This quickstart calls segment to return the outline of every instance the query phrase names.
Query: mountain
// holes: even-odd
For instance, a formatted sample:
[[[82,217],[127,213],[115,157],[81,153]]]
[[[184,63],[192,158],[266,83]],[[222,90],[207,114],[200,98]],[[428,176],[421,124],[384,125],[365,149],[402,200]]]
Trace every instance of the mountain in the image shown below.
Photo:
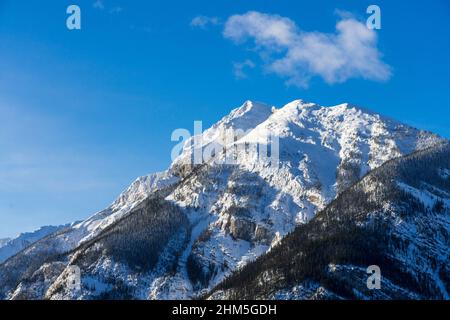
[[[444,140],[431,133],[421,131],[349,104],[327,107],[296,100],[279,109],[260,103],[248,101],[198,136],[190,138],[167,171],[139,178],[109,207],[83,222],[42,239],[0,265],[0,298],[19,299],[93,299],[104,298],[171,299],[192,298],[206,293],[233,272],[270,250],[297,226],[306,223],[343,191],[369,172],[387,161],[429,147]],[[73,264],[80,268],[82,289],[76,292],[66,284]],[[203,162],[196,161],[199,154],[205,156]],[[235,134],[230,141],[229,136],[231,131]]]
[[[0,263],[4,262],[5,260],[14,255],[33,243],[51,234],[68,226],[69,225],[63,226],[44,226],[33,232],[23,233],[12,239],[0,239]]]
[[[306,224],[299,226],[267,254],[262,256],[225,280],[215,289],[210,298],[217,299],[446,299],[450,299],[450,182],[450,144],[446,143],[401,158],[395,159],[372,171],[357,183],[341,194]],[[365,270],[372,265],[377,265],[381,271],[381,285],[379,290],[369,290],[367,286],[368,275]]]

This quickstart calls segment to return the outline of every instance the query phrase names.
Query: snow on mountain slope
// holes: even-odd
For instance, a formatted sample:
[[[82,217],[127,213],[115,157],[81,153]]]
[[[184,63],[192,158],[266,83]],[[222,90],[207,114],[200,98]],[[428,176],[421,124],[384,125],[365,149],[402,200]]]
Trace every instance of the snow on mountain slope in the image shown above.
[[[23,233],[12,239],[8,239],[0,240],[0,263],[4,262],[5,260],[14,255],[33,243],[55,232],[68,227],[70,225],[65,225],[63,226],[45,226],[33,232]]]
[[[379,166],[386,161],[442,141],[435,135],[415,129],[347,104],[331,107],[323,107],[297,100],[280,109],[248,101],[202,134],[189,140],[184,147],[182,153],[164,173],[138,179],[112,206],[63,233],[55,234],[38,246],[32,247],[0,268],[9,272],[8,276],[0,276],[0,296],[19,297],[28,296],[34,287],[23,285],[22,280],[33,276],[42,279],[44,257],[59,256],[53,263],[59,271],[43,284],[37,285],[47,298],[94,298],[104,294],[85,285],[83,293],[74,294],[64,287],[68,269],[60,266],[78,262],[82,264],[83,282],[102,284],[104,289],[114,287],[114,298],[127,297],[162,299],[191,298],[211,288],[237,268],[246,264],[265,252],[299,224],[306,223],[341,191],[356,181],[367,172]],[[136,265],[121,258],[127,253],[132,257],[136,254],[121,246],[121,240],[136,244],[149,227],[141,226],[142,212],[158,212],[165,207],[180,221],[178,229],[164,219],[151,218],[173,231],[171,237],[158,236],[164,245],[158,262],[149,267]],[[209,162],[199,165],[192,165],[192,158],[197,149],[203,151],[213,144],[224,144],[226,151],[231,149],[235,164],[224,163],[229,156],[226,152],[218,152]],[[256,142],[269,145],[268,150],[275,150],[274,140],[279,142],[279,164],[273,167],[272,158],[260,158],[261,149],[245,148]],[[230,129],[242,131],[232,143],[222,138]],[[153,240],[147,239],[150,246],[146,249],[153,255],[156,249]],[[22,265],[30,259],[34,259],[33,268]],[[111,242],[122,248],[119,252],[111,249]],[[146,201],[153,193],[159,201]],[[84,255],[91,258],[80,260]]]
[[[84,221],[74,226],[74,233],[78,233],[78,244],[93,238],[94,237],[107,227],[128,213],[146,198],[152,192],[173,184],[177,182],[179,179],[166,171],[141,177],[134,181],[128,189],[120,195],[116,201],[108,208],[96,214]]]
[[[438,173],[450,167],[450,144],[444,143],[388,162],[372,171],[356,184],[345,191],[309,222],[300,226],[269,253],[231,276],[216,288],[210,297],[214,299],[369,299],[450,299],[449,261],[450,257],[450,180]],[[371,291],[367,286],[367,266],[376,265],[381,269],[381,287]]]

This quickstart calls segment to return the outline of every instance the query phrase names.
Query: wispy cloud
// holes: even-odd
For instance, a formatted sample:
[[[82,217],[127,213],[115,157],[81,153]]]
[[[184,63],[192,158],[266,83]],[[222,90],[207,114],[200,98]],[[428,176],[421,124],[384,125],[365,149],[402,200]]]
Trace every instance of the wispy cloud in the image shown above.
[[[118,5],[107,8],[107,6],[105,6],[105,4],[103,0],[96,0],[93,4],[93,8],[103,11],[107,10],[108,13],[113,14],[117,14],[122,12],[124,8]]]
[[[198,15],[192,19],[190,23],[191,27],[201,28],[203,29],[210,25],[216,26],[221,24],[220,19],[217,17],[212,17],[200,15]]]
[[[233,74],[235,75],[236,79],[243,79],[247,78],[247,75],[245,71],[246,68],[253,68],[255,67],[255,63],[252,61],[248,59],[242,62],[234,62],[233,65]]]
[[[391,68],[381,60],[381,54],[377,48],[377,35],[375,31],[367,28],[365,24],[348,15],[342,16],[336,25],[336,32],[331,34],[318,32],[308,32],[300,29],[291,19],[277,15],[268,14],[253,11],[240,15],[233,15],[226,21],[223,35],[237,44],[242,44],[249,40],[256,45],[256,51],[264,57],[266,70],[286,79],[287,84],[302,87],[307,87],[311,78],[315,76],[322,77],[328,84],[341,83],[353,78],[361,78],[369,80],[385,81],[391,77]]]
[[[104,4],[102,0],[96,0],[93,4],[93,6],[95,9],[104,10],[105,8]]]

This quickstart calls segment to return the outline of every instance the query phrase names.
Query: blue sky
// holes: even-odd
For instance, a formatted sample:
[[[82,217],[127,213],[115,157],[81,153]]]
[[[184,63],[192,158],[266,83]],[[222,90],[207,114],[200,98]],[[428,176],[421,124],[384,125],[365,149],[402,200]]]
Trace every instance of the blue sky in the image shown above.
[[[0,237],[11,236],[43,225],[64,223],[83,218],[105,207],[138,176],[165,169],[170,161],[170,153],[174,143],[169,140],[175,128],[193,129],[193,120],[202,120],[207,127],[248,98],[280,106],[298,97],[327,106],[349,101],[418,127],[450,137],[450,87],[448,77],[450,73],[450,4],[447,0],[415,1],[365,1],[361,0],[317,1],[154,1],[92,0],[18,1],[0,0]],[[267,54],[282,54],[296,46],[266,42],[246,24],[241,35],[224,32],[231,17],[236,15],[245,23],[249,22],[247,12],[254,11],[264,15],[265,19],[274,19],[294,24],[295,35],[336,34],[336,23],[348,16],[364,22],[367,17],[366,7],[375,3],[381,8],[382,28],[376,31],[377,41],[373,46],[378,62],[389,68],[388,74],[364,76],[353,68],[338,72],[302,70],[302,65],[290,62],[286,65],[296,69],[274,72],[274,59],[268,61]],[[66,9],[72,3],[81,7],[82,30],[69,31],[66,27]],[[381,70],[379,64],[365,71]]]

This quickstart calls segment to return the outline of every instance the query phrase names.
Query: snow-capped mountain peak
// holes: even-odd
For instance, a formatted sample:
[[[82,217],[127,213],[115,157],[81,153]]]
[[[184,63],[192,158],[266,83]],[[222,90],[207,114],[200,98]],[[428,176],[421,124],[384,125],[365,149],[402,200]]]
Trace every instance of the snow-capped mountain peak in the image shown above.
[[[264,121],[271,115],[272,111],[272,106],[257,102],[249,100],[247,100],[242,106],[233,110],[229,115],[225,117],[220,121],[218,123],[219,127],[222,124],[228,126],[238,129],[247,130],[253,128],[260,123]]]
[[[139,178],[108,208],[63,233],[55,235],[21,253],[25,258],[17,257],[0,266],[0,270],[15,270],[15,279],[7,279],[14,287],[5,285],[0,294],[21,297],[28,296],[29,286],[12,293],[22,280],[20,270],[27,267],[24,261],[36,259],[34,266],[55,256],[58,271],[52,280],[39,285],[48,299],[95,297],[103,293],[88,287],[76,297],[65,287],[64,280],[67,272],[63,263],[77,264],[82,270],[86,281],[99,284],[108,289],[108,283],[116,283],[132,289],[136,298],[191,298],[219,283],[224,277],[267,251],[298,225],[306,223],[340,193],[369,171],[392,159],[438,143],[442,139],[430,133],[418,130],[346,103],[331,107],[326,107],[296,99],[279,109],[260,103],[248,101],[202,133],[187,140],[180,154],[165,172]],[[260,149],[236,148],[235,161],[232,165],[219,161],[204,162],[201,166],[192,166],[193,152],[216,143],[223,144],[223,136],[229,129],[241,131],[241,135],[225,148],[255,143],[269,145],[271,152],[279,156],[278,166],[270,166],[265,159],[259,157]],[[228,155],[219,152],[215,157],[219,160]],[[140,259],[145,252],[151,259]],[[0,288],[3,282],[0,271]]]

